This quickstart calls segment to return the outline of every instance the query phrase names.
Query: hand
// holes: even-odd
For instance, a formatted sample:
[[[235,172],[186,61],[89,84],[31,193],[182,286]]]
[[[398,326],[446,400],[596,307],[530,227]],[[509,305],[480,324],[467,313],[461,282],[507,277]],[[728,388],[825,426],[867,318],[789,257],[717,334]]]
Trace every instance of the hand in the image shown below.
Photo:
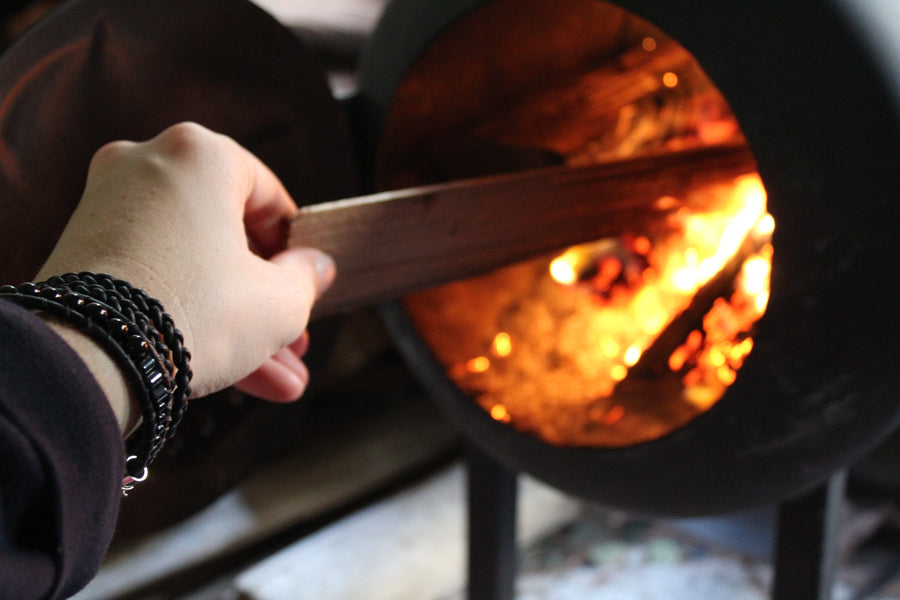
[[[102,147],[92,159],[83,196],[56,247],[36,279],[73,271],[105,272],[141,288],[162,302],[183,334],[192,358],[194,396],[203,396],[235,384],[244,391],[272,401],[289,401],[300,397],[308,382],[308,373],[301,360],[309,342],[305,330],[313,302],[329,286],[335,275],[333,260],[314,248],[284,250],[286,221],[297,209],[277,177],[250,153],[232,140],[195,124],[185,123],[173,126],[148,142],[115,142]]]

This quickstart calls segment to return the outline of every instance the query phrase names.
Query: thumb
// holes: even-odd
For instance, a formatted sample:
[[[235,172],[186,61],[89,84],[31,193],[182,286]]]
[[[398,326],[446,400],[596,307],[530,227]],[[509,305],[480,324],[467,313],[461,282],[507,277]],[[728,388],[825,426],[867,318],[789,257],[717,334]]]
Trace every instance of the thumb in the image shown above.
[[[294,281],[302,280],[311,276],[314,289],[314,298],[319,298],[330,287],[336,276],[336,266],[333,259],[329,255],[318,249],[306,247],[308,248],[293,248],[285,250],[271,257],[269,261],[291,273],[285,274]]]

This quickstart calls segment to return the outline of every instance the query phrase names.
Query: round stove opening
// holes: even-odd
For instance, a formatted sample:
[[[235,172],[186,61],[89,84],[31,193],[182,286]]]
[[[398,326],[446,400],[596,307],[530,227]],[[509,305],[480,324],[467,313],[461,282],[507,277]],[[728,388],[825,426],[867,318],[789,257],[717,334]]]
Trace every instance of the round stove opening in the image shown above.
[[[734,382],[753,347],[754,326],[766,309],[773,252],[771,238],[775,223],[766,210],[766,194],[758,175],[750,173],[737,178],[725,173],[718,182],[688,189],[681,185],[655,200],[661,216],[639,223],[623,222],[620,235],[568,248],[473,279],[453,283],[407,297],[402,303],[414,326],[451,381],[492,418],[555,446],[621,447],[658,439],[710,409]],[[540,1],[500,0],[477,7],[438,36],[408,70],[395,95],[384,129],[377,173],[378,185],[386,189],[559,164],[584,166],[710,147],[731,148],[747,144],[726,101],[690,53],[658,28],[612,4],[591,0]]]

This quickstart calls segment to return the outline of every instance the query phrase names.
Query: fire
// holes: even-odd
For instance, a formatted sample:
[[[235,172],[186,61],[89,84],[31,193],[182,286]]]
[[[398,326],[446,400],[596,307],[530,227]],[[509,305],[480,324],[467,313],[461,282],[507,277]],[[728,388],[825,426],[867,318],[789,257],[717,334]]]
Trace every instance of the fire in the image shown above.
[[[512,344],[510,335],[505,332],[500,332],[495,337],[492,344],[495,354],[501,357],[505,357],[510,355],[512,351]]]
[[[662,81],[665,86],[669,88],[673,88],[677,86],[679,82],[679,79],[677,74],[673,72],[667,72],[663,74]]]
[[[603,353],[607,358],[615,358],[619,353],[619,346],[617,342],[611,337],[606,338],[601,341]]]
[[[570,255],[565,255],[555,258],[550,265],[550,275],[558,282],[565,285],[570,285],[576,283],[578,275],[575,269],[576,266],[575,261],[576,256],[574,254]]]
[[[626,366],[634,366],[638,361],[642,353],[642,349],[637,345],[633,345],[628,348],[623,356],[623,361]]]
[[[482,276],[418,293],[403,301],[413,324],[455,385],[495,420],[553,445],[589,447],[619,447],[654,440],[683,426],[714,405],[737,380],[754,346],[755,325],[768,305],[775,221],[767,211],[766,190],[756,174],[658,197],[654,204],[668,215],[654,224],[624,227],[618,236],[572,247]],[[570,18],[561,19],[546,48],[547,77],[536,77],[510,84],[499,104],[493,91],[482,107],[428,94],[428,85],[405,85],[396,96],[406,101],[389,122],[402,134],[408,127],[413,136],[384,136],[392,141],[384,159],[390,182],[449,177],[460,176],[477,159],[445,160],[445,155],[478,156],[496,147],[500,165],[509,165],[505,152],[527,163],[545,155],[577,166],[709,145],[747,144],[728,103],[689,52],[659,29],[610,5],[622,25],[610,39],[569,29]],[[587,58],[583,73],[556,64],[558,38],[578,43]],[[423,110],[426,105],[461,111],[455,127],[437,128],[439,111]],[[446,70],[422,68],[420,78]],[[424,129],[420,136],[411,121]]]
[[[614,445],[648,440],[710,408],[736,380],[745,359],[753,348],[752,331],[768,302],[774,220],[766,211],[766,193],[758,176],[746,176],[725,184],[693,191],[687,198],[666,199],[679,207],[658,229],[571,247],[553,256],[514,266],[473,282],[460,282],[421,294],[408,301],[409,313],[429,332],[444,332],[427,339],[443,361],[452,361],[447,370],[458,386],[472,394],[494,419],[533,433],[551,443],[569,445]],[[698,294],[708,294],[715,293],[701,313],[692,303]],[[653,413],[664,406],[674,421],[664,424]],[[473,311],[459,311],[459,306],[478,307]]]
[[[599,421],[604,425],[611,426],[618,422],[625,414],[625,409],[620,405],[615,405],[605,412],[599,417]]]
[[[769,276],[771,268],[771,261],[760,254],[746,261],[742,267],[740,285],[746,295],[758,296],[766,292],[769,286]]]
[[[490,414],[492,418],[498,421],[505,422],[509,422],[511,418],[508,411],[504,405],[500,404],[495,404],[490,410]]]
[[[486,372],[490,367],[490,359],[484,356],[478,356],[466,362],[466,370],[470,373],[477,374]]]

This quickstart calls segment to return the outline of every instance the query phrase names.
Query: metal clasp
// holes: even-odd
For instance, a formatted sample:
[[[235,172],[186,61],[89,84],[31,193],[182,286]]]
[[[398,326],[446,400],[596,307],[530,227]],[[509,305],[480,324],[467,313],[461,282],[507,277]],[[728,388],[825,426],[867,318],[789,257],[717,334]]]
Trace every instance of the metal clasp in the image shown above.
[[[121,488],[123,497],[127,497],[130,490],[134,489],[134,483],[138,483],[146,480],[149,474],[148,467],[145,466],[140,476],[136,477],[127,474],[122,480]],[[127,468],[128,463],[133,460],[137,459],[136,455],[127,456],[125,463]]]

